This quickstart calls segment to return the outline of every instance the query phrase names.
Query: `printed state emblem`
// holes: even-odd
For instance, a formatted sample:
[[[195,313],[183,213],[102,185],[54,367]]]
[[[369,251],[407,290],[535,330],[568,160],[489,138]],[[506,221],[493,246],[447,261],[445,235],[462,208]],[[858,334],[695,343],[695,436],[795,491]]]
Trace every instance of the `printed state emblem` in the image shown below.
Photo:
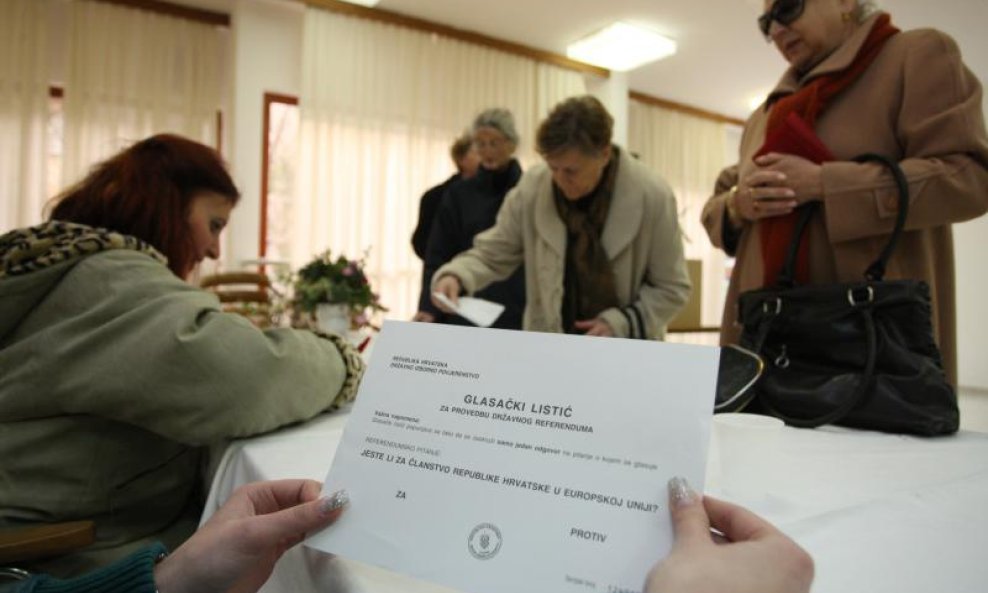
[[[468,540],[468,548],[471,554],[476,558],[482,560],[486,560],[495,556],[501,548],[502,540],[502,536],[500,531],[495,525],[488,523],[482,523],[474,528],[470,533]]]

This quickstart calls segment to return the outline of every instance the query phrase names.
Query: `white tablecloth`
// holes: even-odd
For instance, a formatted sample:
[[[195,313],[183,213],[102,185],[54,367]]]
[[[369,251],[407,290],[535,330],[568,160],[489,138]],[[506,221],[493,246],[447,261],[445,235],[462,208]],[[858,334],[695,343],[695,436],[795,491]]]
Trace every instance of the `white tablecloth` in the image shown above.
[[[785,428],[780,436],[776,459],[752,472],[730,467],[721,472],[718,447],[711,447],[705,492],[745,505],[772,521],[807,549],[815,559],[817,576],[812,590],[818,593],[983,593],[988,591],[988,434],[965,432],[948,438],[926,439],[829,427],[813,430]],[[209,517],[237,486],[253,481],[283,478],[325,478],[346,421],[346,413],[336,413],[270,435],[234,442],[227,450],[214,478],[204,518]],[[262,591],[269,593],[303,593],[318,591],[351,591],[363,593],[444,592],[451,590],[412,579],[378,568],[336,558],[299,546],[287,553]]]

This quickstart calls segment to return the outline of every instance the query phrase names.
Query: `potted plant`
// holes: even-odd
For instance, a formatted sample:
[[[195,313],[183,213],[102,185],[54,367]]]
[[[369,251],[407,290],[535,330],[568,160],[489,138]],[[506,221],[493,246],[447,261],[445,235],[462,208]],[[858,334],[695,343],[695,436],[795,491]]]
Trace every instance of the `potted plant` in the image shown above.
[[[350,328],[359,328],[368,324],[368,312],[388,311],[379,301],[379,295],[373,292],[365,273],[363,258],[351,260],[342,255],[333,258],[328,249],[300,269],[294,278],[292,304],[297,313],[306,313],[313,317],[319,329],[345,335]]]

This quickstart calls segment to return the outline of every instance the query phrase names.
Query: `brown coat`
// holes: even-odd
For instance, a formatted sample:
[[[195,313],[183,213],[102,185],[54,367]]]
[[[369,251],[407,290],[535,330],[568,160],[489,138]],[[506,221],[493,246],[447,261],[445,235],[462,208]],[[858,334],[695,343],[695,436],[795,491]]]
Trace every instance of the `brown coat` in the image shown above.
[[[981,216],[988,208],[988,144],[982,110],[982,89],[976,77],[964,66],[957,45],[948,35],[925,28],[892,36],[870,67],[823,112],[816,123],[816,133],[839,160],[822,165],[823,207],[810,223],[810,273],[813,284],[861,280],[865,269],[877,256],[894,225],[897,195],[890,175],[879,164],[861,164],[845,161],[866,152],[881,153],[898,159],[908,179],[911,193],[910,211],[905,232],[891,260],[885,277],[922,279],[930,284],[933,302],[933,322],[949,379],[957,384],[954,258],[951,224]],[[731,188],[755,168],[752,158],[764,142],[767,112],[761,107],[747,120],[741,140],[739,164],[723,170],[701,216],[713,244],[724,249],[725,200]],[[763,271],[758,223],[745,223],[736,245],[735,260],[721,330],[722,343],[736,342],[740,332],[735,316],[738,293],[762,286]],[[850,63],[873,25],[875,16],[860,27],[842,46],[801,79],[790,68],[771,95],[790,94],[817,76],[843,68]]]

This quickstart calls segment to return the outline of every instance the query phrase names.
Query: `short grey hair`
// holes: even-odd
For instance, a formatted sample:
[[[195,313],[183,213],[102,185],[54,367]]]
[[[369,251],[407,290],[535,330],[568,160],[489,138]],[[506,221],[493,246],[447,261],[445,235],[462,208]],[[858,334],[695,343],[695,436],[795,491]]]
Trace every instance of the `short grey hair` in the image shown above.
[[[881,8],[875,0],[859,0],[855,12],[856,21],[860,24],[876,13],[881,12]]]
[[[519,136],[516,130],[513,115],[509,110],[502,108],[492,108],[483,111],[476,116],[471,130],[476,133],[479,128],[492,128],[500,132],[511,142],[516,145],[519,143]]]

